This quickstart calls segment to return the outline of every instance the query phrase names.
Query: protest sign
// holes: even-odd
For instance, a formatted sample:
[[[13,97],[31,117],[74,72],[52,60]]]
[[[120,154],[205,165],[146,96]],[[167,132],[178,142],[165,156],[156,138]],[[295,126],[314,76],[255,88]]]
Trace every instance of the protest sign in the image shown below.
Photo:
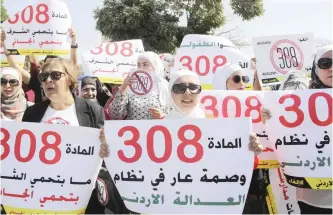
[[[131,73],[131,79],[133,76],[136,80],[135,82],[130,84],[129,87],[129,94],[134,94],[140,96],[149,96],[152,91],[154,84],[153,80],[149,72],[138,70]]]
[[[69,126],[51,125],[39,123],[29,123],[1,121],[1,143],[2,147],[1,160],[1,202],[7,214],[51,214],[83,214],[89,201],[102,161],[98,154],[99,150],[99,130],[95,129],[75,126]],[[83,166],[85,168],[77,168]]]
[[[259,78],[261,82],[262,86],[276,85],[280,83],[286,73],[292,70],[297,70],[302,71],[306,73],[308,78],[312,77],[311,76],[311,72],[312,68],[313,58],[315,54],[315,46],[314,37],[310,32],[305,34],[283,35],[269,36],[253,38],[253,46],[255,55],[257,61],[256,66]]]
[[[289,185],[288,184],[285,177],[282,172],[280,168],[265,170],[264,173],[264,179],[266,183],[266,188],[268,192],[267,201],[270,214],[300,214],[300,210],[297,199],[296,194],[296,187]]]
[[[17,13],[2,24],[2,27],[6,33],[6,41],[5,43],[8,50],[12,55],[28,55],[32,54],[37,55],[61,55],[68,54],[70,49],[68,30],[71,25],[71,17],[68,9],[66,3],[61,1],[47,0],[38,0],[35,4],[27,6],[21,11]]]
[[[263,93],[256,91],[234,91],[214,90],[208,91],[204,90],[201,94],[202,95],[201,102],[201,108],[206,112],[206,117],[211,118],[225,118],[252,117],[252,124],[253,132],[255,132],[261,143],[265,147],[263,152],[259,154],[259,162],[257,168],[278,168],[279,165],[274,153],[274,149],[270,145],[268,140],[269,138],[266,132],[266,130],[261,118],[261,110],[263,97]]]
[[[122,197],[127,208],[133,211],[141,213],[234,213],[242,213],[252,175],[254,162],[254,153],[249,151],[248,147],[251,128],[249,117],[239,119],[209,119],[187,120],[148,120],[126,121],[106,121],[105,128],[106,140],[118,143],[110,145],[111,156],[104,159],[116,186]],[[238,127],[235,133],[234,127]],[[239,157],[243,159],[234,159]],[[215,144],[214,148],[210,147]]]
[[[87,76],[97,77],[103,82],[118,84],[121,84],[126,77],[130,72],[130,70],[137,67],[137,60],[139,55],[144,52],[143,44],[141,40],[125,40],[127,41],[110,42],[101,44],[95,48],[83,54],[82,55],[82,63],[84,75]]]
[[[161,59],[163,62],[164,70],[166,78],[170,79],[170,71],[172,66],[173,68],[174,59],[174,55],[166,53],[159,55]]]
[[[271,113],[271,119],[267,120],[266,127],[271,147],[273,147],[280,164],[289,184],[298,187],[316,189],[332,189],[332,170],[331,166],[332,144],[330,141],[332,137],[332,91],[329,89],[321,89],[319,90],[288,91],[264,92],[264,108],[268,109]]]
[[[0,45],[0,68],[7,67],[9,67],[10,66],[5,55],[4,49],[3,48],[1,44]],[[12,57],[17,64],[21,67],[23,68],[25,60],[25,56],[21,55],[15,55],[17,56],[12,56]]]
[[[253,81],[253,71],[251,67],[251,59],[240,51],[234,44],[227,39],[223,37],[207,35],[186,35],[183,39],[181,45],[176,54],[174,64],[174,68],[172,68],[171,73],[176,72],[180,69],[188,69],[195,72],[199,75],[201,83],[204,89],[212,89],[212,83],[215,72],[224,65],[229,62],[236,64],[238,64],[243,68],[245,73],[250,77],[250,81],[247,85],[247,89],[251,89]]]

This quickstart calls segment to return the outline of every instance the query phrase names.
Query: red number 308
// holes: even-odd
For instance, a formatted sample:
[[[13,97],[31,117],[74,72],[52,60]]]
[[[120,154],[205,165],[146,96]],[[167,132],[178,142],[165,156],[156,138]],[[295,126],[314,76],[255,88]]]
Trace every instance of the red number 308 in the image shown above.
[[[328,94],[324,92],[319,92],[311,95],[308,102],[308,109],[310,118],[314,124],[318,125],[319,126],[327,126],[331,124],[332,122],[332,97]],[[301,101],[300,97],[296,95],[292,94],[282,96],[279,100],[279,104],[284,104],[287,99],[292,99],[293,101],[293,105],[285,107],[285,110],[289,112],[294,112],[296,115],[296,120],[292,122],[288,121],[287,120],[284,116],[280,116],[279,119],[282,125],[286,127],[293,128],[298,126],[302,124],[304,120],[304,114],[302,110],[300,109]],[[316,101],[318,97],[321,97],[325,99],[328,104],[328,115],[327,119],[322,121],[318,118],[316,106]]]
[[[38,6],[37,4],[36,10],[37,12],[35,17],[38,24],[44,24],[48,22],[50,18],[49,19],[48,9],[49,9],[47,5],[45,4],[39,4]],[[23,10],[21,13],[21,18],[23,23],[28,24],[33,20],[34,11],[32,6],[30,5],[23,9]],[[20,16],[18,12],[13,18],[14,19],[8,19],[8,23],[11,24],[16,24],[18,21]],[[27,19],[26,17],[26,11],[29,10],[29,15]]]
[[[194,163],[199,161],[203,156],[203,149],[202,145],[198,142],[201,138],[202,134],[200,129],[194,125],[185,125],[180,128],[178,132],[178,138],[181,142],[177,149],[177,154],[180,160],[186,163]],[[158,163],[162,163],[167,161],[170,157],[172,153],[172,138],[170,133],[166,127],[158,125],[156,125],[149,130],[147,134],[147,150],[148,156],[153,162]],[[142,152],[142,148],[138,142],[140,137],[140,133],[138,129],[132,126],[127,126],[120,129],[117,136],[122,137],[127,132],[131,132],[133,137],[129,140],[125,140],[123,144],[134,147],[135,152],[132,157],[126,157],[123,151],[121,150],[118,151],[118,157],[124,162],[128,163],[132,163],[137,161],[141,158]],[[160,132],[164,135],[165,141],[165,151],[162,157],[158,158],[155,154],[154,147],[154,136],[156,132]],[[185,147],[190,145],[194,146],[196,150],[195,156],[189,159],[185,154]],[[193,131],[194,135],[193,139],[188,139],[184,136],[186,131]]]
[[[32,131],[26,129],[22,129],[16,134],[14,146],[14,155],[16,159],[20,162],[27,162],[31,161],[35,154],[36,148],[36,138]],[[51,131],[47,131],[42,135],[41,139],[43,146],[39,152],[39,157],[41,161],[46,164],[55,164],[60,160],[61,156],[61,151],[58,146],[61,144],[61,137],[58,133]],[[3,138],[1,140],[1,145],[3,148],[3,152],[0,157],[0,160],[3,160],[7,158],[10,152],[10,147],[8,143],[10,138],[10,134],[7,129],[1,127],[1,133],[3,134]],[[22,138],[24,135],[28,136],[30,140],[29,143],[29,151],[27,156],[23,157],[21,154],[22,143]],[[46,157],[46,151],[51,148],[55,153],[54,158],[49,161]],[[54,143],[52,144],[48,142],[48,137],[52,135],[55,139]]]

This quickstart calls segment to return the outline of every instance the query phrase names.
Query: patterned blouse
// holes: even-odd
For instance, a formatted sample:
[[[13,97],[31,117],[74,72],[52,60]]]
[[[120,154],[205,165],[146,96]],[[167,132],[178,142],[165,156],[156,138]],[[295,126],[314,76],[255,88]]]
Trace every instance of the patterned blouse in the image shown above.
[[[109,112],[111,115],[112,119],[116,119],[121,120],[125,118],[125,116],[127,120],[148,120],[153,119],[150,111],[148,110],[151,108],[157,108],[161,110],[164,114],[168,114],[170,110],[168,108],[162,107],[159,101],[159,95],[153,95],[148,97],[144,97],[133,95],[126,94],[122,96],[119,91],[109,107]]]

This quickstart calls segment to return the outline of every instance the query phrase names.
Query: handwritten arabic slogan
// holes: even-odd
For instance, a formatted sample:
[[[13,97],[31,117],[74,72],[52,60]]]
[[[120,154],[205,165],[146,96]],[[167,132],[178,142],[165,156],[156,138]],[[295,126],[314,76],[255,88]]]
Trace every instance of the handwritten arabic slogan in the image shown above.
[[[273,196],[273,200],[274,200],[277,208],[276,209],[276,214],[300,214],[300,208],[299,208],[296,196],[296,190],[297,188],[288,184],[286,179],[281,169],[277,168],[278,169],[270,169],[269,172],[269,177]]]
[[[175,57],[174,68],[172,68],[171,72],[176,72],[180,69],[185,68],[195,72],[199,75],[202,85],[203,89],[212,89],[212,82],[214,74],[216,70],[223,66],[228,62],[239,64],[243,68],[245,73],[250,77],[250,81],[247,85],[247,89],[251,89],[253,81],[253,71],[251,68],[251,62],[249,57],[244,54],[229,40],[223,37],[214,36],[206,35],[186,35],[183,39],[180,47],[177,52]]]
[[[0,46],[0,68],[7,67],[9,67],[9,64],[5,55],[5,53],[3,49],[1,43]],[[16,62],[17,62],[20,67],[23,67],[24,66],[25,56],[13,56],[15,61]]]
[[[71,17],[66,4],[62,1],[46,0],[38,0],[35,4],[29,5],[2,24],[3,28],[7,34],[6,45],[9,52],[14,55],[27,55],[31,54],[38,55],[61,55],[68,54],[70,45],[66,36],[71,23]]]
[[[99,149],[99,131],[95,129],[71,126],[49,125],[44,124],[1,121],[2,125],[1,130],[1,143],[2,147],[1,160],[2,169],[1,174],[1,200],[7,214],[13,213],[17,214],[40,213],[57,214],[61,213],[70,214],[84,214],[87,205],[94,187],[98,172],[102,161],[99,157],[98,153]],[[80,166],[85,166],[78,171],[77,171]],[[83,139],[81,133],[85,133]]]
[[[144,52],[143,44],[141,40],[136,39],[134,40],[128,40],[124,41],[103,43],[87,52],[82,55],[83,61],[82,59],[83,70],[85,76],[90,76],[97,77],[103,82],[121,84],[128,74],[129,74],[130,70],[137,67],[137,59],[140,54]]]
[[[168,53],[164,53],[159,55],[161,59],[163,62],[164,70],[167,78],[170,78],[170,71],[172,66],[173,68],[174,59],[174,55]]]
[[[262,122],[260,111],[262,104],[261,105],[263,95],[261,92],[255,91],[242,91],[244,92],[236,91],[231,91],[215,90],[207,91],[202,91],[201,106],[202,110],[204,110],[207,118],[225,118],[252,117],[252,124],[253,132],[257,133],[257,135],[265,148],[263,152],[259,156],[259,162],[257,168],[278,168],[279,164],[274,153],[274,148],[270,146],[267,133],[264,125]],[[211,147],[217,147],[216,145]]]
[[[264,107],[271,111],[272,118],[266,122],[266,128],[269,136],[270,144],[274,149],[280,164],[289,184],[298,187],[316,189],[332,189],[332,169],[331,165],[332,149],[332,91],[328,89],[320,89],[322,90],[289,91],[265,92]]]
[[[110,145],[110,151],[114,151],[105,161],[116,186],[126,205],[130,210],[141,213],[233,213],[238,214],[242,213],[252,175],[254,159],[254,154],[248,150],[249,138],[251,127],[249,117],[239,119],[166,120],[114,121],[110,123],[106,120],[105,129],[107,141],[119,143]],[[226,145],[233,147],[209,148],[210,141],[216,142],[221,139]],[[233,131],[237,127],[237,132]]]
[[[262,85],[265,86],[275,85],[280,83],[286,73],[292,70],[298,70],[302,71],[306,73],[308,78],[310,79],[313,60],[315,52],[315,47],[314,36],[310,33],[305,34],[281,35],[276,36],[272,36],[253,38],[253,45],[254,51],[257,61],[256,65],[258,73],[258,75]]]

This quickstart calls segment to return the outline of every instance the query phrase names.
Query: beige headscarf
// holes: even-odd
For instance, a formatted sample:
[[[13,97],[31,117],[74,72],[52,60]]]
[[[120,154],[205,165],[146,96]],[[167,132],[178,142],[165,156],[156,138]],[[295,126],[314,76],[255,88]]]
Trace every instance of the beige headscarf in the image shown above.
[[[0,116],[1,119],[5,119],[7,118],[13,120],[17,121],[21,121],[24,113],[27,107],[27,101],[25,97],[24,92],[22,88],[22,77],[20,72],[15,69],[10,67],[5,67],[7,68],[2,68],[0,72],[1,74],[1,78],[6,75],[10,75],[14,77],[14,78],[20,82],[19,86],[15,87],[13,93],[13,95],[9,97],[4,97],[4,96],[1,92],[1,112]],[[5,115],[6,118],[4,118]]]

